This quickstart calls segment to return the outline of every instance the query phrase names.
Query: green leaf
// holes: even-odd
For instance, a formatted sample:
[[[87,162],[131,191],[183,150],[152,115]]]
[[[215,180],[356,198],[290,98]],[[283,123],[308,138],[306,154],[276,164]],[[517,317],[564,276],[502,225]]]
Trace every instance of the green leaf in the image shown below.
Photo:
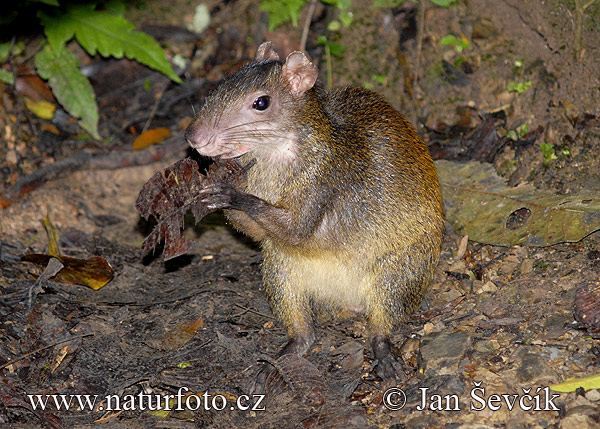
[[[322,2],[323,3],[334,6],[338,9],[343,11],[344,10],[348,9],[351,5],[351,0],[321,0]]]
[[[343,26],[347,28],[351,25],[354,19],[353,13],[349,12],[343,12],[342,14],[341,12],[339,18]]]
[[[448,8],[456,4],[457,4],[457,0],[430,0],[431,2],[437,6]]]
[[[10,71],[3,69],[0,68],[0,81],[10,85],[14,84],[14,76]]]
[[[327,29],[330,31],[338,31],[341,29],[341,25],[339,21],[334,20],[328,23]]]
[[[109,1],[103,2],[104,9],[110,12],[115,15],[123,16],[125,12],[126,8],[126,4],[119,0],[111,0]]]
[[[376,9],[379,8],[394,8],[399,6],[406,0],[377,0],[373,3],[372,8]]]
[[[339,10],[344,11],[350,8],[351,4],[351,0],[339,0],[336,2],[336,6]]]
[[[462,163],[440,160],[435,163],[439,174],[445,206],[446,217],[459,235],[467,235],[474,241],[493,245],[508,246],[517,245],[546,246],[564,242],[577,242],[593,232],[600,229],[600,198],[596,195],[575,194],[571,195],[558,195],[538,191],[528,185],[513,187],[506,186],[504,179],[498,176],[492,165],[473,161]]]
[[[540,149],[542,153],[544,156],[544,163],[547,164],[551,161],[556,160],[557,158],[554,147],[554,144],[550,143],[541,143],[540,145]]]
[[[68,41],[74,37],[74,30],[70,24],[70,20],[68,15],[63,16],[64,22],[61,18],[61,14],[57,11],[52,11],[50,14],[40,9],[37,14],[44,29],[44,32],[52,49],[56,52],[60,52]]]
[[[522,139],[528,132],[528,126],[527,122],[523,123],[523,124],[516,128],[516,131]]]
[[[298,24],[298,18],[300,11],[308,0],[262,0],[260,4],[259,9],[268,13],[269,19],[269,31],[272,31],[279,26],[286,22],[291,21],[295,28]]]
[[[49,44],[35,56],[35,66],[40,77],[47,79],[55,97],[70,115],[81,119],[79,124],[96,139],[100,138],[97,128],[98,118],[97,108],[93,89],[89,81],[79,70],[79,63],[72,53],[63,47],[60,51],[56,52]]]
[[[3,62],[7,60],[10,53],[11,46],[11,42],[8,42],[0,44],[0,62]]]
[[[372,78],[375,82],[381,85],[384,85],[387,79],[385,75],[373,75]]]
[[[531,80],[526,82],[511,82],[509,83],[507,88],[509,92],[516,92],[520,94],[526,91],[532,84]]]
[[[455,46],[456,51],[460,53],[465,49],[467,49],[470,47],[470,43],[466,37],[462,36],[460,39],[455,36],[450,34],[445,36],[440,40],[440,44],[445,45],[451,45]]]
[[[469,60],[465,57],[463,56],[456,59],[453,64],[457,68],[462,64],[468,61]]]
[[[58,7],[60,5],[58,1],[59,0],[29,0],[32,2],[43,3],[49,5]]]
[[[440,40],[440,44],[445,45],[457,45],[459,42],[455,35],[446,35]]]
[[[570,378],[559,384],[550,385],[549,388],[555,391],[562,392],[574,392],[581,387],[585,389],[586,391],[594,389],[600,389],[600,373],[592,376],[581,378]]]
[[[162,49],[151,36],[144,33],[134,31],[134,26],[122,16],[112,14],[108,11],[96,10],[94,4],[84,4],[82,5],[71,5],[63,14],[57,13],[49,14],[39,11],[39,17],[44,27],[44,31],[52,47],[56,52],[60,51],[63,45],[74,36],[84,49],[91,55],[98,53],[105,57],[121,58],[125,56],[148,66],[164,74],[179,84],[182,80],[175,74]]]
[[[341,44],[329,43],[328,44],[329,48],[332,56],[339,57],[345,52],[345,46]]]
[[[11,41],[4,44],[0,44],[0,62],[4,62],[11,56],[15,57],[20,55],[24,52],[25,48],[25,44],[23,41],[15,42],[12,47],[12,51],[10,50],[11,46]]]

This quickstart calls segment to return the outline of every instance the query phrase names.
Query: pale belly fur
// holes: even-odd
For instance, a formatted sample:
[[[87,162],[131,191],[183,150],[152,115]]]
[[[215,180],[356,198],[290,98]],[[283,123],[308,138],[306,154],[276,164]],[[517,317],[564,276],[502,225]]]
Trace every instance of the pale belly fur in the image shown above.
[[[372,281],[368,272],[357,267],[353,261],[343,259],[335,255],[316,258],[296,256],[287,260],[290,277],[290,282],[293,288],[299,293],[305,293],[317,300],[354,312],[363,312],[368,305],[369,299],[369,291],[374,289],[368,286]],[[354,264],[351,268],[349,264]]]

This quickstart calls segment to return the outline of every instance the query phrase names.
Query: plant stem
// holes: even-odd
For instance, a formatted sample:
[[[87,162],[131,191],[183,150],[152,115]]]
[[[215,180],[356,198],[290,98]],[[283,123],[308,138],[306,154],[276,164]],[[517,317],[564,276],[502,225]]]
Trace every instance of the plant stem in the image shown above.
[[[574,30],[575,34],[574,49],[574,53],[575,61],[580,61],[582,57],[584,52],[583,43],[583,26],[584,14],[587,8],[588,8],[598,0],[590,0],[584,4],[582,0],[575,0],[575,26]]]
[[[425,20],[426,0],[420,0],[418,3],[417,44],[416,53],[416,61],[412,84],[413,93],[412,94],[413,108],[414,112],[411,116],[412,123],[416,125],[416,121],[418,116],[417,109],[417,98],[416,94],[418,89],[418,80],[420,72],[420,68],[422,49],[422,42],[424,35]]]
[[[328,42],[324,44],[325,48],[325,53],[327,65],[327,87],[330,91],[332,89],[333,85],[332,80],[333,82],[332,73],[332,62],[330,48]]]
[[[317,2],[317,0],[311,0],[307,16],[306,18],[300,43],[300,50],[305,52],[306,48],[306,43],[308,35],[311,22],[313,17]]]

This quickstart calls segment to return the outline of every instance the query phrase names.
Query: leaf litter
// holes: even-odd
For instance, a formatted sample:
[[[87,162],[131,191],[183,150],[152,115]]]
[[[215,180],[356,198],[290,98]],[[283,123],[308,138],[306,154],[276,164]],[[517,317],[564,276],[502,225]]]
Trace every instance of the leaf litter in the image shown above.
[[[589,194],[557,195],[539,191],[530,185],[510,187],[505,184],[505,180],[498,176],[492,165],[473,161],[461,163],[444,160],[437,160],[436,164],[440,178],[445,206],[446,216],[458,233],[469,236],[470,240],[487,244],[505,246],[521,245],[544,246],[566,242],[577,242],[600,228],[600,198]]]
[[[21,255],[21,261],[30,262],[34,264],[45,272],[37,279],[44,282],[50,279],[54,279],[54,281],[88,286],[94,290],[98,290],[104,286],[113,279],[115,272],[109,262],[104,258],[100,256],[95,256],[85,259],[66,256],[60,254],[59,239],[59,234],[47,215],[42,222],[48,238],[48,254],[43,254],[29,253]]]
[[[257,252],[239,248],[237,240],[224,241],[225,230],[209,231],[201,235],[186,265],[141,264],[138,243],[127,236],[134,223],[119,226],[119,243],[125,242],[130,255],[125,261],[120,248],[99,246],[94,238],[91,249],[109,256],[119,275],[107,288],[94,292],[84,288],[60,289],[60,285],[52,285],[49,293],[41,295],[36,309],[40,321],[36,326],[46,332],[46,315],[50,314],[71,329],[96,331],[96,336],[86,340],[80,349],[71,350],[56,371],[47,370],[56,360],[56,351],[51,348],[29,360],[15,365],[6,379],[14,388],[9,395],[34,387],[39,391],[47,386],[62,392],[64,379],[71,379],[73,392],[113,393],[145,387],[147,378],[154,392],[171,391],[178,386],[191,386],[195,392],[244,391],[244,382],[253,377],[248,365],[257,360],[257,350],[274,356],[277,344],[286,340],[278,325],[265,327],[264,318],[250,311],[236,312],[240,307],[227,307],[233,303],[268,314],[268,305],[260,288]],[[550,372],[552,383],[571,377],[593,374],[598,339],[574,328],[570,307],[577,283],[586,282],[592,287],[596,280],[600,261],[589,256],[597,251],[597,235],[575,245],[557,245],[545,248],[516,246],[508,249],[468,242],[463,257],[458,257],[456,249],[460,238],[448,232],[438,272],[431,289],[434,304],[458,302],[446,313],[436,314],[421,313],[421,323],[412,318],[394,339],[397,346],[409,335],[418,349],[419,340],[444,331],[462,331],[472,334],[474,345],[464,348],[467,366],[436,366],[435,360],[424,362],[422,378],[410,381],[408,387],[429,386],[432,391],[452,393],[470,385],[470,378],[482,380],[491,393],[512,392],[539,382],[541,370],[523,381],[520,369],[524,349],[551,363],[551,369],[545,364],[536,366]],[[585,397],[576,394],[561,395],[561,413],[471,413],[417,412],[406,409],[400,412],[385,411],[380,402],[384,385],[360,377],[368,370],[363,367],[355,377],[361,383],[351,400],[369,411],[369,420],[384,428],[394,425],[441,427],[450,420],[460,424],[468,420],[501,427],[509,420],[519,426],[534,426],[542,421],[567,427],[569,418],[586,418],[578,406]],[[548,120],[544,117],[547,107],[582,81],[576,76],[568,82],[562,75],[550,93],[535,79],[535,89],[522,94],[508,118],[512,127],[527,115],[540,118],[530,126],[557,124],[557,134],[565,134],[559,127],[567,120],[556,117],[557,112],[551,108]],[[86,198],[93,210],[102,213],[117,213],[125,219],[143,182],[128,170],[129,178],[120,181],[120,189],[110,188],[111,180],[104,182],[102,195],[107,211],[92,203],[93,195],[75,179],[59,178],[61,184],[68,183],[62,196]],[[333,381],[340,377],[339,362],[327,351],[348,339],[347,332],[359,332],[362,325],[336,324],[320,330],[320,340],[308,358],[321,372],[328,387],[327,397],[331,400]],[[135,133],[125,132],[135,125],[141,130],[148,117],[144,107],[152,103],[139,95],[145,92],[141,87],[133,92],[116,91],[123,103],[113,110],[119,114],[101,122],[111,125],[110,135],[117,135],[115,142],[131,142]],[[18,348],[39,341],[46,345],[57,337],[52,329],[40,340],[16,307],[6,306],[6,300],[0,300],[1,317],[10,322],[1,326],[9,357],[17,357],[24,352]],[[176,353],[167,354],[147,347],[163,326],[168,333],[191,317],[203,316],[205,327]],[[175,426],[187,418],[209,427],[257,426],[265,422],[265,414],[250,418],[247,413],[199,413],[184,416],[173,414],[165,424]],[[522,142],[504,144],[489,130],[479,142],[491,143],[481,155],[497,153],[507,158],[507,149],[515,149],[515,156],[509,153],[509,161],[518,161],[526,170],[518,176],[526,177],[532,166],[531,157],[539,148],[530,143],[521,153]],[[452,86],[435,87],[425,79],[420,82],[425,96],[421,105],[431,103],[434,110],[428,117],[434,123],[441,119],[435,108],[449,112],[446,96]],[[219,60],[204,64],[208,68],[235,61],[227,53],[244,51],[244,39],[239,40],[223,25],[224,32],[218,43]],[[547,188],[556,176],[569,185],[573,181],[565,172],[585,172],[598,162],[588,162],[585,169],[577,169],[578,160],[560,170],[553,168],[563,162],[560,158],[545,171],[545,178],[536,182],[538,188]],[[326,420],[339,414],[349,397],[332,402],[312,421],[302,420],[304,427],[328,427],[347,423],[342,420]],[[474,57],[475,73],[469,81],[489,83],[494,87],[514,78],[494,67],[500,76],[486,77],[487,60]],[[497,106],[475,85],[468,85],[451,103],[474,99],[476,109]],[[506,226],[515,230],[526,229],[534,214],[529,208],[520,207],[505,218]],[[267,417],[275,428],[284,423],[297,424],[299,416],[287,408],[269,412]],[[115,424],[135,419],[149,426],[160,424],[141,413],[126,413],[106,417]],[[6,237],[18,245],[31,239],[31,229],[5,228]],[[100,416],[57,412],[65,421],[66,426]],[[427,20],[431,34],[446,34],[448,23],[443,19]],[[453,148],[464,160],[471,159],[470,135]],[[573,120],[575,129],[585,131],[598,122],[587,114]],[[4,298],[22,284],[8,276],[21,270],[6,264],[2,267],[10,282]],[[188,103],[175,102],[172,109],[163,101],[160,106],[166,113],[180,119],[189,113],[176,108]],[[490,3],[494,21],[506,18],[506,6],[501,3]],[[48,187],[23,199],[22,214],[30,215],[26,204],[39,197],[46,198]],[[584,148],[577,135],[574,139],[552,141],[555,145],[565,143],[565,149]],[[233,2],[231,6],[223,6],[228,22],[240,24],[233,13],[241,2]],[[500,59],[493,49],[479,49],[478,44],[493,44],[495,39],[473,43],[473,49],[493,54],[490,63]],[[439,55],[429,52],[432,45],[428,41],[423,52],[425,60],[439,61]],[[190,362],[190,370],[173,371],[174,363]],[[582,95],[581,103],[592,100],[591,91],[570,91]],[[492,292],[479,293],[482,281],[495,286]],[[466,276],[470,269],[477,272],[476,279],[453,276],[455,272]],[[26,407],[17,408],[5,398],[4,403],[14,414]],[[14,218],[17,205],[6,209],[6,219]],[[196,89],[192,97],[199,103],[203,99],[202,89]],[[530,95],[537,95],[538,107],[526,100]],[[527,3],[520,3],[514,9],[526,13]],[[375,52],[383,60],[370,63],[376,66],[390,58]],[[214,48],[207,32],[207,45],[203,52]],[[516,25],[513,31],[528,30],[528,26]],[[214,341],[215,332],[229,341]],[[141,177],[149,177],[155,171],[143,170]],[[71,224],[82,229],[87,228],[77,220]],[[559,51],[552,53],[556,60],[564,57]],[[442,353],[454,344],[442,343]],[[115,143],[109,150],[120,151],[122,147]],[[447,371],[453,375],[436,376],[436,372]],[[63,154],[57,150],[52,156],[60,160]],[[567,69],[576,73],[569,58]],[[67,204],[63,209],[69,215],[72,207]],[[105,239],[107,228],[97,233]],[[522,13],[535,21],[537,15]],[[236,285],[231,285],[230,277],[238,279]],[[441,11],[430,9],[435,18]],[[25,413],[21,419],[34,420]],[[139,112],[139,119],[129,111]],[[410,49],[406,57],[414,58]],[[591,182],[586,178],[583,189]],[[172,121],[169,128],[178,129]],[[99,177],[93,170],[90,177]]]

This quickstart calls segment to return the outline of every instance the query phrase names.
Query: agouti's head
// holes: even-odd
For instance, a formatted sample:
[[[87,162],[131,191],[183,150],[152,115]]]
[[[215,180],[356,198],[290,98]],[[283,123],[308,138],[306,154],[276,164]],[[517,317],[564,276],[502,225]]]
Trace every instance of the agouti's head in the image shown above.
[[[317,69],[302,52],[292,52],[283,63],[268,41],[259,46],[254,62],[248,64],[222,82],[206,100],[203,107],[186,130],[185,137],[189,144],[201,154],[209,157],[234,158],[253,151],[258,156],[274,157],[286,159],[293,158],[302,116],[300,112],[305,103],[306,92],[314,86],[318,75]]]

